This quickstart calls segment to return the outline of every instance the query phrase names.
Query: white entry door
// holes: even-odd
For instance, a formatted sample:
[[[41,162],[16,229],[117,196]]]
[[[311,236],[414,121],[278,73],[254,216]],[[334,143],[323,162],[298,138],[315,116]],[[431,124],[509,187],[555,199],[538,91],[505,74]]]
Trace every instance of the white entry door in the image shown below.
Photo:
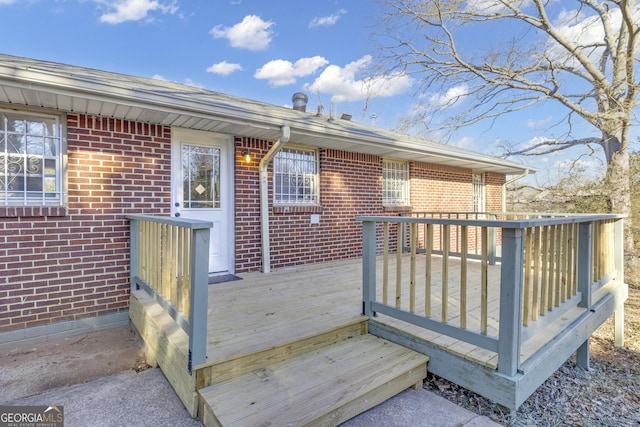
[[[229,138],[210,133],[177,129],[172,132],[172,186],[173,190],[172,201],[172,212],[174,216],[191,219],[199,219],[213,222],[210,239],[209,268],[210,273],[232,272],[233,267],[232,220],[231,193],[232,177],[230,173],[228,156],[230,151]]]

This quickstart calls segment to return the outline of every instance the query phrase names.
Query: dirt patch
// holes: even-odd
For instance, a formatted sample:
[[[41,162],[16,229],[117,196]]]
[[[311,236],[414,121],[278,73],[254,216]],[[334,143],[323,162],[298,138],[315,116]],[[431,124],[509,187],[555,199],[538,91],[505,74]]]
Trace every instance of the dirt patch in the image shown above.
[[[44,339],[36,343],[0,348],[0,391],[1,389],[0,402],[5,402],[37,394],[60,387],[66,387],[132,369],[139,371],[148,368],[138,337],[129,326],[82,334],[70,337],[53,339]]]

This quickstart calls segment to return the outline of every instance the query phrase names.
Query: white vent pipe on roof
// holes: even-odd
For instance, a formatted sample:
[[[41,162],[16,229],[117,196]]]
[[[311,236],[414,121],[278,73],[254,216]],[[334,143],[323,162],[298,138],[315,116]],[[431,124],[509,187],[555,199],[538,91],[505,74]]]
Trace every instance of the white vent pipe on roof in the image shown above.
[[[293,109],[299,111],[306,112],[306,108],[308,100],[308,96],[305,93],[299,92],[293,94],[292,99],[293,105]]]
[[[268,164],[290,139],[290,126],[283,126],[281,129],[281,135],[264,157],[260,161],[259,165],[260,185],[260,207],[261,229],[262,253],[262,264],[264,273],[270,273],[270,251],[269,214],[268,191]]]

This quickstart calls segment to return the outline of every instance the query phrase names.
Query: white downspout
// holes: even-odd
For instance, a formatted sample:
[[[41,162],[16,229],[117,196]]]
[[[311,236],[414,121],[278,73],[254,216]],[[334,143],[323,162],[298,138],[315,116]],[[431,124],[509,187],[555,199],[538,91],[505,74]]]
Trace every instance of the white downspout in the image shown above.
[[[262,253],[262,257],[263,273],[270,273],[270,248],[269,239],[270,241],[269,224],[268,183],[268,174],[267,169],[269,163],[281,149],[290,139],[290,126],[283,126],[281,129],[281,137],[277,140],[266,154],[260,161],[259,165],[260,187],[260,207],[261,229]]]
[[[502,212],[506,212],[506,186],[516,181],[525,177],[529,174],[529,169],[525,169],[525,171],[521,174],[514,177],[506,181],[502,188]]]

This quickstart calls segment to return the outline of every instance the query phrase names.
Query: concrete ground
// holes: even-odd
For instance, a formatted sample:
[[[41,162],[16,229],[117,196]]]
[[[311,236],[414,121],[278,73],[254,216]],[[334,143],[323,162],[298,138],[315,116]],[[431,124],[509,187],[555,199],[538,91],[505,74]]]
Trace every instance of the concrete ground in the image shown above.
[[[160,370],[146,366],[138,337],[128,326],[113,329],[54,339],[33,341],[19,344],[0,344],[0,405],[56,405],[64,407],[65,426],[172,426],[181,427],[202,426],[200,422],[191,418]],[[426,390],[408,390],[380,405],[344,423],[341,427],[401,427],[458,426],[477,427],[498,425],[487,418],[476,415]]]

